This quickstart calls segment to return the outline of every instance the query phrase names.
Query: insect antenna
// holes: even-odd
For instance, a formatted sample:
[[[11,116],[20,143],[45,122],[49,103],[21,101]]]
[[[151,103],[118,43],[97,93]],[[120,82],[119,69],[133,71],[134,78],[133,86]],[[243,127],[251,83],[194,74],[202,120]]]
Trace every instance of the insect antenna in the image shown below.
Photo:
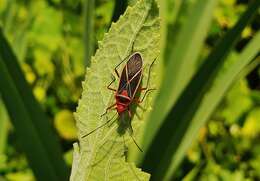
[[[112,121],[116,114],[114,114],[113,117],[103,124],[99,126],[93,130],[81,137],[82,138],[84,138],[88,136],[96,131],[101,128],[108,124],[108,123]],[[116,119],[111,123],[113,124],[117,119]]]
[[[129,134],[135,144],[139,150],[139,151],[143,152],[143,151],[139,145],[137,143],[134,138],[131,134]]]

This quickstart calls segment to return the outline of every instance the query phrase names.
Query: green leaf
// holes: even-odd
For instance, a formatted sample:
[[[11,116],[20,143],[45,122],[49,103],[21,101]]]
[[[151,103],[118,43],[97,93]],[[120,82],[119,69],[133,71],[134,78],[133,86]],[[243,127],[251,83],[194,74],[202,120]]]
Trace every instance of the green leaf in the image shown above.
[[[205,41],[209,27],[212,17],[212,13],[217,4],[217,0],[210,0],[206,2],[202,0],[198,0],[191,8],[192,11],[188,12],[187,22],[181,27],[179,35],[176,40],[176,45],[171,45],[171,41],[168,41],[168,44],[173,48],[168,52],[169,56],[169,61],[167,67],[165,78],[165,84],[162,85],[163,92],[169,96],[162,97],[164,101],[169,99],[170,94],[171,98],[166,105],[166,111],[168,111],[170,107],[176,100],[184,88],[192,77],[197,67],[198,61],[198,57]],[[168,81],[172,82],[171,86],[167,83]],[[172,72],[174,72],[174,76],[170,76]]]
[[[155,102],[156,106],[150,116],[149,123],[147,126],[146,131],[143,138],[144,144],[144,149],[146,149],[151,142],[154,136],[160,125],[169,111],[171,107],[176,101],[180,93],[188,82],[192,76],[195,70],[198,55],[202,47],[203,42],[206,37],[207,30],[210,23],[212,11],[216,4],[216,0],[212,0],[206,1],[198,0],[196,4],[194,4],[189,13],[188,19],[183,26],[180,31],[179,36],[176,41],[176,45],[172,45],[169,39],[166,43],[171,44],[166,46],[171,48],[169,51],[164,53],[169,53],[168,57],[169,57],[168,63],[165,69],[165,73],[159,94]]]
[[[84,56],[84,62],[87,67],[90,65],[90,61],[92,54],[93,56],[94,47],[95,43],[94,42],[95,37],[94,30],[95,9],[95,0],[84,0],[84,35],[83,33],[84,39]]]
[[[168,22],[169,20],[167,35],[166,35],[168,40],[172,40],[167,42],[165,49],[164,60],[166,65],[168,64],[169,57],[176,44],[176,42],[180,36],[179,35],[179,34],[184,31],[179,31],[190,25],[194,22],[190,21],[190,16],[188,15],[192,15],[195,12],[192,12],[194,8],[194,0],[171,0],[169,1],[173,1],[171,6],[172,10],[168,13],[170,13],[168,17],[169,18]],[[205,20],[211,18],[211,16],[204,16]],[[182,33],[182,36],[186,37],[187,35],[184,36],[184,33]],[[189,23],[184,23],[187,21]],[[177,42],[180,43],[180,42],[181,41]]]
[[[207,58],[191,81],[185,89],[164,122],[154,140],[147,153],[143,163],[144,169],[151,172],[154,180],[162,179],[169,180],[182,160],[185,153],[199,129],[209,117],[221,100],[224,94],[239,73],[256,55],[259,51],[259,33],[249,44],[242,53],[237,61],[224,63],[225,57],[230,51],[233,45],[238,38],[243,29],[254,15],[260,5],[260,1],[254,1],[249,7],[232,30],[227,33]]]
[[[66,180],[68,175],[68,170],[62,157],[61,149],[56,136],[54,134],[47,118],[40,106],[36,101],[32,94],[32,92],[24,77],[17,60],[12,50],[0,29],[0,89],[1,95],[17,135],[17,138],[20,142],[21,146],[27,157],[29,163],[38,181],[39,180]]]
[[[127,163],[125,155],[126,147],[133,143],[128,133],[129,127],[124,125],[125,120],[119,119],[113,124],[109,126],[105,126],[99,129],[95,132],[84,138],[82,137],[104,123],[114,115],[118,116],[115,111],[109,111],[109,113],[101,118],[100,115],[105,112],[106,108],[114,103],[114,93],[105,88],[111,81],[111,75],[116,65],[120,63],[123,59],[131,54],[132,46],[134,52],[139,51],[143,57],[144,65],[144,79],[143,83],[146,83],[148,71],[148,67],[151,63],[159,55],[159,34],[160,22],[158,16],[158,8],[156,3],[151,0],[139,0],[134,7],[128,7],[124,15],[120,17],[119,21],[111,26],[109,32],[105,35],[104,39],[92,60],[90,68],[87,68],[86,79],[83,83],[83,90],[82,97],[79,103],[75,116],[79,133],[80,147],[75,143],[73,167],[70,180],[149,180],[149,174],[142,172],[135,167],[133,163]],[[138,134],[138,130],[142,127],[143,120],[139,120],[136,115],[137,114],[142,118],[144,112],[138,107],[132,119],[133,133],[134,138]],[[142,105],[149,110],[154,94],[150,94]],[[156,77],[153,72],[159,69],[155,65],[152,69],[151,81]],[[151,82],[151,87],[154,87],[155,82]],[[127,132],[121,132],[122,129]]]
[[[0,158],[2,154],[4,154],[5,149],[6,145],[6,141],[8,132],[8,115],[4,105],[3,104],[2,100],[0,100]]]

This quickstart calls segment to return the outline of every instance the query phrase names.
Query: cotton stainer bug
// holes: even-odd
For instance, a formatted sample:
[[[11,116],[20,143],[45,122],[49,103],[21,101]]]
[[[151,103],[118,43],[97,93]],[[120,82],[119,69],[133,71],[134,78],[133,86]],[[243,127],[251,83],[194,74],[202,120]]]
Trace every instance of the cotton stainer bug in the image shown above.
[[[117,76],[120,79],[118,88],[116,89],[112,88],[111,85],[116,81],[115,77],[112,82],[107,86],[108,89],[114,91],[115,93],[115,103],[110,106],[107,108],[105,113],[100,116],[102,116],[106,114],[108,110],[115,109],[116,109],[120,119],[121,118],[125,116],[126,111],[130,119],[132,118],[131,105],[134,103],[138,105],[142,102],[149,91],[153,90],[155,89],[148,89],[148,87],[150,76],[150,71],[155,59],[152,63],[149,68],[147,83],[146,87],[142,88],[141,83],[143,75],[143,60],[141,54],[138,52],[131,54],[130,56],[127,61],[127,62],[122,71],[121,76],[119,74],[117,69],[125,60],[121,61],[114,69]],[[110,119],[105,123],[82,137],[83,138],[109,123],[112,119]],[[142,99],[139,99],[139,94],[141,91],[145,91],[144,95],[143,95]],[[140,147],[139,147],[134,139],[133,140],[134,142],[141,151],[142,151]],[[130,129],[132,133],[132,128],[130,123]]]

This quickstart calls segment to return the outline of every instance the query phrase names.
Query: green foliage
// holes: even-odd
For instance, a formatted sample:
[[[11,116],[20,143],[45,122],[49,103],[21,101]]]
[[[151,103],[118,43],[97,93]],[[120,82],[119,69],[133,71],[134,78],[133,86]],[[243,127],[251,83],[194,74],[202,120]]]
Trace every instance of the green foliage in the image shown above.
[[[162,180],[159,175],[170,180],[260,180],[259,156],[260,148],[259,108],[260,104],[259,78],[260,74],[260,56],[254,58],[259,46],[259,12],[252,22],[243,29],[241,36],[231,49],[226,47],[227,58],[216,59],[216,57],[206,60],[222,38],[236,23],[252,1],[230,0],[158,0],[160,12],[160,32],[161,36],[154,48],[140,46],[145,41],[149,41],[153,35],[148,33],[136,40],[130,39],[137,43],[134,48],[145,53],[144,63],[151,64],[150,53],[152,57],[160,50],[160,55],[153,68],[150,87],[158,89],[148,95],[147,99],[141,105],[147,109],[143,111],[137,108],[137,112],[142,119],[137,119],[135,112],[133,117],[134,137],[142,149],[147,150],[147,145],[153,144],[157,129],[164,123],[166,116],[171,124],[164,132],[173,134],[173,140],[170,136],[159,141],[160,145],[151,150],[157,154],[151,161],[158,157],[159,161],[154,164],[146,164],[142,169],[152,175],[150,180]],[[72,144],[80,137],[104,123],[116,113],[112,111],[104,118],[97,119],[107,106],[114,102],[113,93],[104,87],[111,81],[110,76],[113,71],[114,66],[130,52],[126,46],[132,45],[129,38],[125,39],[127,31],[116,33],[117,40],[109,43],[111,34],[106,34],[112,22],[116,21],[125,10],[128,5],[133,5],[139,0],[97,0],[93,1],[87,0],[45,0],[41,1],[29,0],[24,1],[12,0],[0,0],[0,25],[14,52],[25,77],[35,97],[48,117],[53,129],[59,137],[63,153],[57,154],[65,159],[67,165],[73,165],[73,174],[78,175],[78,166],[77,161],[88,156],[89,150],[99,149],[103,153],[102,164],[111,157],[108,153],[118,150],[122,155],[111,154],[123,158],[117,162],[110,162],[116,169],[115,173],[122,173],[132,169],[137,173],[148,175],[136,168],[147,155],[139,151],[129,136],[128,129],[125,120],[119,120],[111,126],[107,125],[97,133],[80,141],[80,145],[75,145],[74,162]],[[14,181],[39,179],[36,173],[36,167],[45,165],[47,158],[37,154],[37,166],[32,165],[26,154],[24,147],[28,142],[23,141],[17,133],[17,125],[11,123],[20,121],[19,129],[26,133],[28,126],[36,127],[34,123],[24,124],[22,117],[15,118],[9,115],[11,124],[0,105],[0,180],[7,180]],[[73,115],[82,91],[81,82],[84,78],[86,61],[90,64],[90,57],[98,46],[98,40],[105,39],[99,47],[103,52],[115,54],[114,44],[121,48],[119,52],[121,57],[94,57],[94,66],[89,69],[84,83],[92,86],[84,89],[84,95],[93,90],[100,89],[102,102],[94,98],[80,104],[84,112],[94,114],[77,124],[82,130],[77,136],[77,129]],[[203,86],[210,85],[206,90],[193,91],[188,95],[185,102],[182,95],[194,80],[194,76],[201,72],[201,65],[216,60],[225,63],[212,71],[200,82]],[[8,102],[3,98],[3,103],[14,106],[21,105],[16,95],[12,93],[6,85],[0,84],[0,90],[8,91]],[[85,141],[92,140],[96,136],[103,136],[107,131],[111,132],[104,143],[97,142],[97,147],[82,148],[81,144],[86,147]],[[176,106],[176,101],[188,106],[172,113],[172,117],[166,115]],[[164,158],[170,162],[169,166],[164,165],[152,172],[147,167],[155,167],[159,164],[165,163]],[[92,164],[81,173],[89,172],[89,167],[94,172],[99,171],[97,166]],[[38,145],[43,145],[41,141],[44,134],[33,147],[38,152]],[[7,69],[10,75],[16,75],[16,69]],[[199,94],[203,94],[200,104],[191,108],[200,98]],[[4,77],[1,65],[0,79],[7,80],[8,76]],[[153,106],[152,102],[157,92],[159,96]],[[107,147],[116,141],[111,152]],[[213,77],[211,86],[205,79]],[[145,71],[143,83],[148,79]],[[10,85],[17,86],[15,82],[9,81]],[[168,149],[173,145],[169,142],[175,142],[173,149]],[[5,59],[9,64],[13,59]],[[41,116],[37,115],[38,121],[42,120]],[[43,169],[52,173],[52,169]],[[25,103],[24,110],[29,110]],[[126,12],[134,12],[132,8]],[[117,80],[113,86],[119,85]],[[232,82],[235,84],[229,89]],[[120,132],[122,127],[125,133]],[[115,24],[112,29],[119,26]],[[91,81],[91,76],[96,78]],[[15,113],[20,113],[16,108]],[[127,165],[127,170],[122,168]],[[134,180],[128,176],[128,180]],[[34,140],[34,135],[30,135]]]
[[[55,127],[57,130],[60,136],[61,137],[68,140],[73,140],[77,139],[77,130],[75,125],[75,121],[72,112],[68,110],[60,110],[55,116],[54,121]]]
[[[71,180],[111,180],[121,180],[124,178],[128,180],[148,180],[149,175],[134,167],[133,163],[125,163],[125,146],[132,142],[126,129],[131,129],[126,125],[121,126],[127,121],[122,118],[117,118],[118,124],[114,124],[102,128],[85,138],[81,137],[106,122],[106,119],[110,119],[114,113],[110,113],[106,116],[100,118],[100,116],[111,103],[112,93],[105,88],[111,80],[111,73],[116,65],[131,54],[132,48],[134,52],[139,51],[143,58],[145,66],[148,66],[158,55],[159,26],[158,11],[157,5],[153,1],[145,0],[141,0],[133,7],[129,7],[117,23],[112,24],[111,28],[100,44],[96,54],[92,59],[90,69],[87,69],[86,78],[83,84],[83,93],[75,115],[79,131],[80,148],[75,144],[73,169],[72,171]],[[142,123],[135,115],[131,122],[132,123],[135,136]],[[136,114],[142,116],[143,111],[137,107]],[[146,105],[151,104],[151,99],[147,99]],[[147,69],[145,69],[144,77],[147,77]],[[122,130],[117,129],[118,125]]]
[[[223,102],[220,111],[212,117],[210,121],[200,131],[199,138],[188,151],[187,158],[192,164],[194,168],[184,177],[191,180],[197,179],[200,180],[206,179],[227,180],[237,178],[241,178],[242,180],[249,179],[259,179],[259,164],[255,163],[259,161],[259,127],[255,124],[259,119],[259,107],[252,108],[244,111],[244,114],[237,118],[235,122],[230,123],[222,112],[231,105],[234,99],[231,100],[226,97]],[[228,93],[229,97],[239,94],[240,95],[235,98],[239,100],[244,100],[244,93],[249,94],[253,93],[251,92],[244,78],[235,84]],[[249,99],[252,104],[258,104],[252,99],[249,95]],[[229,110],[235,113],[239,112],[233,108]],[[230,59],[229,62],[233,62]],[[242,102],[241,105],[243,107]]]
[[[2,101],[0,101],[0,162],[3,157],[6,145],[7,134],[8,130],[7,128],[8,124],[8,115],[6,111],[5,107]]]
[[[211,19],[211,12],[217,2],[213,0],[214,1],[207,1],[207,3],[200,1],[194,6],[190,13],[192,19],[188,20],[180,31],[183,33],[179,36],[175,46],[171,41],[167,41],[168,44],[171,44],[171,50],[165,53],[169,54],[169,63],[166,67],[165,72],[164,79],[162,82],[160,94],[157,96],[156,106],[154,110],[150,116],[150,122],[147,128],[148,132],[146,133],[144,139],[145,143],[145,148],[149,145],[151,140],[166,114],[168,113],[170,106],[174,104],[177,98],[193,74],[195,70],[195,66],[197,58],[206,35],[206,31]],[[195,31],[190,32],[191,28]],[[197,47],[193,47],[194,43]],[[163,105],[164,109],[160,109]],[[200,10],[205,8],[205,11]],[[172,75],[174,71],[174,76]]]
[[[235,77],[257,54],[260,47],[256,45],[259,37],[257,36],[245,50],[241,56],[241,60],[229,66],[224,74],[220,76],[217,75],[218,71],[225,66],[224,61],[226,56],[239,36],[243,29],[252,18],[260,4],[260,3],[256,1],[251,4],[235,26],[226,34],[216,47],[203,62],[198,71],[184,90],[169,114],[167,116],[156,136],[152,138],[155,131],[159,127],[154,127],[154,122],[150,122],[146,130],[150,130],[145,135],[145,141],[153,141],[147,152],[144,159],[143,166],[148,170],[152,172],[153,179],[157,180],[162,178],[169,180],[173,175],[176,169],[183,157],[185,152],[191,143],[191,139],[208,118],[221,99],[223,95]],[[160,155],[155,150],[160,146]],[[182,72],[182,78],[186,76],[187,72]],[[167,84],[172,83],[166,78]],[[174,90],[176,93],[176,89],[170,89],[169,93]],[[164,147],[160,144],[163,142],[165,143]],[[175,130],[175,132],[171,132],[168,130]],[[167,110],[167,102],[165,102],[166,108]],[[162,83],[162,90],[164,87]],[[186,61],[190,62],[187,58]],[[166,151],[162,152],[161,149]],[[180,67],[179,70],[183,70]],[[166,77],[168,75],[166,71]]]
[[[66,179],[68,171],[61,156],[60,146],[47,121],[46,115],[42,111],[39,105],[34,98],[30,89],[23,76],[22,72],[19,67],[17,60],[1,30],[0,31],[0,81],[1,86],[0,88],[1,94],[12,121],[22,145],[21,145],[34,171],[36,177],[40,180],[53,180]]]
[[[94,36],[93,38],[94,30],[94,17],[95,11],[94,13],[95,7],[95,1],[93,0],[85,0],[84,3],[84,23],[85,21],[84,28],[84,35],[85,49],[84,61],[86,66],[88,66],[90,65],[90,61],[92,54],[93,56],[94,42]]]

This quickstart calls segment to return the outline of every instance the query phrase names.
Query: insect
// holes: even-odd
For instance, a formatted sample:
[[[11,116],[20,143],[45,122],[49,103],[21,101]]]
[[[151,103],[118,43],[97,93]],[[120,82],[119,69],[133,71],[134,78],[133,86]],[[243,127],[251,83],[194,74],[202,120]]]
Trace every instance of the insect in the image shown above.
[[[106,114],[109,110],[115,109],[117,112],[119,117],[121,118],[125,117],[126,113],[131,121],[132,115],[131,107],[134,103],[135,104],[143,109],[139,104],[143,101],[147,94],[154,89],[148,89],[149,82],[150,76],[151,68],[154,63],[155,59],[149,67],[149,69],[146,87],[141,87],[141,83],[143,75],[143,59],[140,53],[139,52],[135,52],[126,59],[120,62],[115,68],[114,70],[116,74],[119,79],[119,84],[117,89],[111,87],[111,85],[116,81],[115,77],[113,77],[113,79],[107,87],[107,88],[115,93],[114,98],[115,96],[115,102],[106,109],[105,113],[100,116],[102,116]],[[109,123],[112,119],[110,119],[105,123],[82,137],[85,137],[102,127]],[[125,66],[124,66],[120,76],[118,71],[117,68],[126,60],[127,60],[127,62]],[[140,100],[140,93],[141,91],[145,91],[145,92],[142,98]],[[142,150],[141,149],[133,138],[132,136],[131,136],[134,142],[139,149],[141,152]],[[130,126],[130,131],[133,132],[133,130],[131,124],[129,124]]]

